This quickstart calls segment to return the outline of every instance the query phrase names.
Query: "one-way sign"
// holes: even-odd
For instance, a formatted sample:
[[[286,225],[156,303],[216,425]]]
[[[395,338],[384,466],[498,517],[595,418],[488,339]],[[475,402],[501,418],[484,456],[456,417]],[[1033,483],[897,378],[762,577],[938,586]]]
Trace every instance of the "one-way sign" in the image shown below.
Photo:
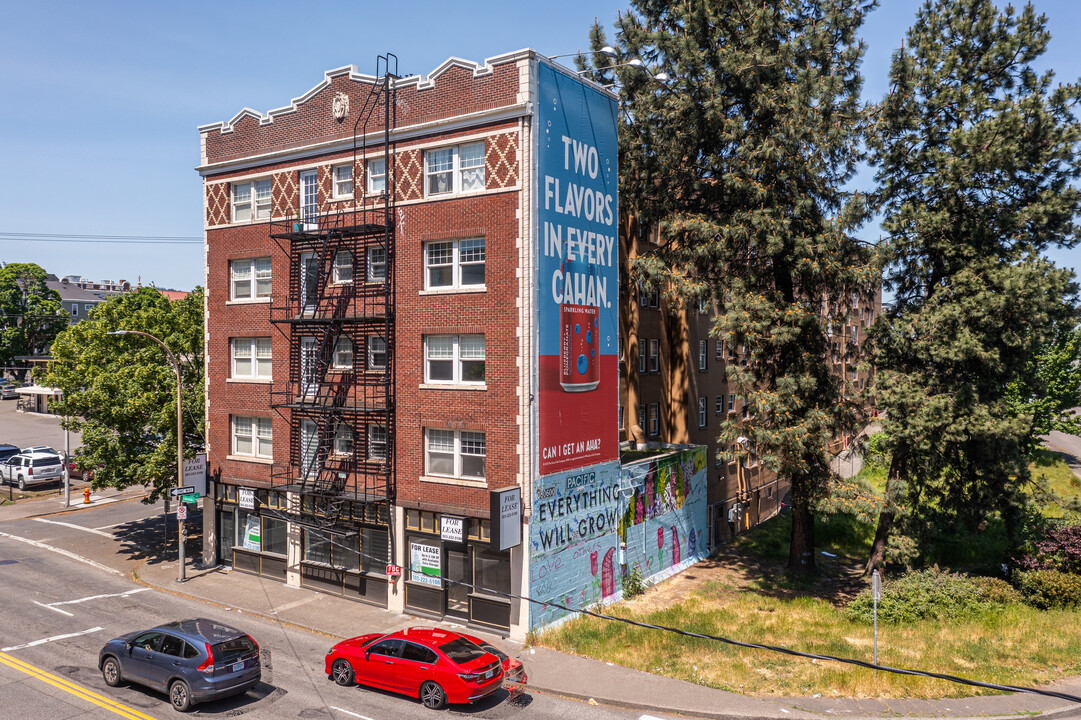
[[[170,497],[176,497],[188,494],[194,493],[195,489],[194,486],[184,486],[170,489]]]

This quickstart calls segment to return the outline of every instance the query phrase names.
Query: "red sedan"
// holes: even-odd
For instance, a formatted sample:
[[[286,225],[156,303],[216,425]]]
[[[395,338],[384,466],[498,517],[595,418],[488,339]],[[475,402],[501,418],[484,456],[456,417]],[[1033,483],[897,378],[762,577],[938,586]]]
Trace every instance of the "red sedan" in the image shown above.
[[[528,678],[524,664],[516,658],[509,657],[507,654],[488,642],[473,636],[464,635],[465,638],[473,642],[486,651],[496,656],[500,660],[504,675],[503,685],[508,691],[509,697],[513,699],[521,693],[528,681]]]
[[[500,659],[461,634],[446,630],[431,628],[410,628],[389,634],[368,634],[343,641],[333,646],[325,657],[325,671],[338,685],[351,685],[355,682],[419,698],[425,706],[435,709],[443,708],[449,703],[470,703],[490,695],[502,686],[503,670]]]

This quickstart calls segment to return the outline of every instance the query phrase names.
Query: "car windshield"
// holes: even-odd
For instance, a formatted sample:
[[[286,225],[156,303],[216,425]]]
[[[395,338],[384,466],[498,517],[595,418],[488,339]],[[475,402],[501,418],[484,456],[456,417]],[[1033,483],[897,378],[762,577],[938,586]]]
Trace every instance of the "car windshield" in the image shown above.
[[[470,662],[479,658],[485,654],[484,650],[475,644],[463,638],[458,638],[440,646],[439,650],[445,654],[448,658],[457,663],[461,664]]]

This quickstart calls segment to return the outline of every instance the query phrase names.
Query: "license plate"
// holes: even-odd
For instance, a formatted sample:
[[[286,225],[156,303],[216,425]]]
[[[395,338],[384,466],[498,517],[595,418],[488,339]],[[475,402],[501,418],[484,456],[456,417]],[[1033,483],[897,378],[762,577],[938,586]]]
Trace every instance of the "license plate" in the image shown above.
[[[245,665],[244,661],[234,663],[231,667],[231,671],[235,672],[243,669]]]
[[[494,672],[495,671],[491,669],[487,671],[486,671],[484,675],[484,679],[488,679],[492,677]]]

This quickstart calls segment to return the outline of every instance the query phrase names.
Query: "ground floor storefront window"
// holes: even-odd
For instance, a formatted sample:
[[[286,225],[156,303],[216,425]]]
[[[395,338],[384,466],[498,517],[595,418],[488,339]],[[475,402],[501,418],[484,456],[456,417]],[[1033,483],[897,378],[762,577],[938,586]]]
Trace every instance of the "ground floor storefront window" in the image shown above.
[[[246,508],[239,505],[239,487],[231,485],[218,485],[217,517],[218,537],[218,561],[237,570],[285,581],[288,563],[287,522],[272,515],[271,511],[282,509],[286,503],[285,494],[264,490],[254,490],[254,508]]]
[[[301,586],[382,606],[386,605],[389,585],[386,571],[389,555],[389,536],[386,506],[357,503],[345,503],[341,508],[333,529],[301,527]],[[318,509],[318,503],[313,503],[313,509]]]
[[[468,624],[480,625],[508,631],[510,622],[510,598],[506,595],[511,589],[510,553],[491,550],[488,519],[444,516],[438,513],[416,510],[407,510],[404,578],[406,610],[428,616],[460,620]]]

